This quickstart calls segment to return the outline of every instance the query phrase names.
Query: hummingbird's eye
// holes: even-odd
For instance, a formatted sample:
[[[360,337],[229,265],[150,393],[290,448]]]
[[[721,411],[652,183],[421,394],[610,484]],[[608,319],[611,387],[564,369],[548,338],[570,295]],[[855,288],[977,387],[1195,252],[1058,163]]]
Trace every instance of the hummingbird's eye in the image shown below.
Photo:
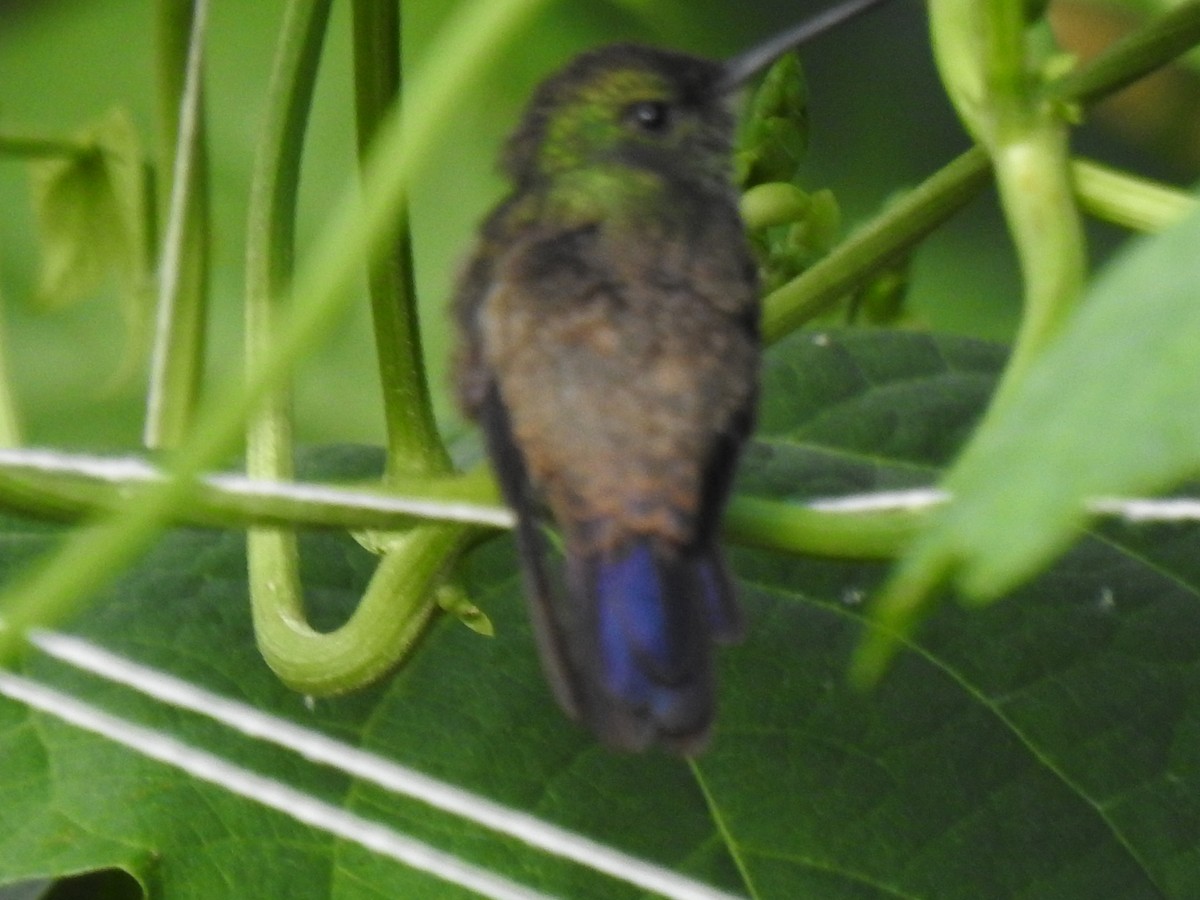
[[[626,122],[635,126],[640,130],[649,133],[660,133],[666,130],[671,120],[671,112],[670,107],[667,103],[660,101],[640,101],[630,105],[625,111],[624,118]]]

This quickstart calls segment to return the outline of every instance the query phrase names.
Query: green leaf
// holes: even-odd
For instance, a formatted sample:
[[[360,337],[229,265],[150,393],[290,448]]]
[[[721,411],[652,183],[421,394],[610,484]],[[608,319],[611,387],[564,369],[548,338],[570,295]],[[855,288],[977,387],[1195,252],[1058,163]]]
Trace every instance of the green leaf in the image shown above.
[[[772,65],[750,100],[739,136],[739,146],[734,159],[738,182],[744,188],[772,181],[790,182],[796,175],[798,165],[804,154],[808,140],[807,86],[797,53],[787,53]]]
[[[1200,213],[1161,235],[1136,242],[1103,272],[1064,335],[1035,363],[1026,382],[987,423],[945,482],[955,499],[916,545],[895,587],[895,597],[905,597],[909,586],[950,575],[968,596],[983,600],[995,598],[1038,571],[1075,542],[1088,516],[1085,503],[1092,498],[1154,494],[1171,489],[1200,471],[1200,316],[1197,287],[1200,282]]]
[[[467,557],[460,581],[496,628],[486,640],[444,616],[406,667],[373,689],[307,706],[273,678],[252,646],[240,534],[175,531],[70,628],[108,648],[732,892],[756,898],[1192,897],[1200,889],[1200,655],[1200,528],[1143,530],[1118,525],[1078,546],[1057,568],[1006,602],[977,612],[949,605],[932,617],[876,691],[864,695],[846,685],[845,666],[865,626],[862,600],[887,574],[884,566],[813,559],[735,548],[731,560],[751,622],[745,644],[720,650],[720,720],[713,747],[692,764],[655,754],[614,756],[561,716],[541,675],[521,598],[514,550],[507,536],[483,545]],[[376,898],[467,894],[5,700],[0,707],[0,794],[0,883],[106,865],[135,873],[152,897]],[[1004,356],[998,348],[973,342],[889,332],[798,334],[775,347],[765,378],[761,440],[748,454],[740,487],[755,494],[788,499],[932,483],[978,419]],[[162,730],[552,895],[573,898],[640,898],[640,891],[240,736],[189,713],[174,712],[33,653],[25,673],[114,712]],[[304,578],[314,622],[328,628],[344,618],[365,586],[374,559],[348,538],[314,532],[303,539]],[[4,575],[56,537],[56,530],[3,522],[0,562]]]
[[[31,162],[35,211],[37,215],[42,255],[36,302],[47,308],[59,308],[90,297],[114,274],[118,280],[127,322],[131,330],[144,327],[149,297],[151,219],[144,159],[134,126],[126,110],[114,109],[102,120],[79,133],[78,140],[91,148],[87,153]]]

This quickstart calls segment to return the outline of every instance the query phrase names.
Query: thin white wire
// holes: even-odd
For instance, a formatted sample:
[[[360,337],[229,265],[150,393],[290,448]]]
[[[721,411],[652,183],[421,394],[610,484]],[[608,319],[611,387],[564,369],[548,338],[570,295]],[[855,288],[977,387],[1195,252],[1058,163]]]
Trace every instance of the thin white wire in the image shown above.
[[[423,517],[490,525],[503,528],[511,528],[515,521],[513,514],[506,508],[464,502],[425,500],[359,492],[323,485],[266,481],[235,474],[219,474],[203,479],[204,483],[232,493],[248,496],[276,497],[307,502],[345,505],[372,511],[395,512]]]
[[[2,448],[0,452],[0,464],[17,471],[22,470],[41,473],[71,475],[114,484],[130,482],[137,484],[143,484],[162,477],[162,473],[141,457],[124,457],[102,456],[37,448]]]
[[[425,500],[317,484],[261,480],[230,472],[201,478],[202,484],[233,494],[303,502],[335,504],[349,508],[491,525],[503,528],[513,527],[512,511],[499,507],[465,502]],[[115,485],[146,484],[163,480],[164,473],[140,457],[105,457],[33,448],[0,448],[0,467],[48,474],[76,476]],[[928,487],[902,490],[882,491],[812,499],[800,505],[818,511],[849,515],[877,512],[910,512],[934,507],[951,501],[951,495],[941,489]],[[1125,518],[1133,522],[1178,522],[1200,521],[1200,498],[1126,498],[1104,497],[1086,501],[1085,508],[1092,514]]]
[[[1097,498],[1087,504],[1089,511],[1097,514],[1117,516],[1130,522],[1147,523],[1151,522],[1174,523],[1200,521],[1200,498],[1173,498],[1152,499],[1138,498]]]
[[[129,748],[142,755],[174,767],[190,775],[285,814],[302,823],[361,846],[373,852],[495,900],[549,900],[548,896],[468,863],[378,823],[347,812],[278,781],[240,767],[210,753],[188,745],[171,736],[121,719],[31,680],[0,670],[0,694]]]
[[[515,839],[547,854],[566,859],[653,893],[675,900],[736,900],[735,896],[553,825],[528,814],[494,802],[401,765],[212,692],[164,672],[134,662],[81,639],[62,634],[38,630],[29,634],[30,641],[44,652],[78,668],[126,686],[172,706],[204,715],[245,735],[286,748],[311,761],[327,765],[396,794],[406,796]]]
[[[906,511],[915,511],[939,505],[949,500],[949,493],[935,488],[918,488],[907,490],[884,491],[815,499],[803,504],[811,509],[826,512],[852,514],[871,512]]]
[[[227,473],[208,476],[201,479],[202,484],[232,494],[302,502],[334,504],[350,508],[488,525],[503,528],[512,528],[514,519],[510,510],[501,507],[454,501],[424,500],[309,483],[283,482],[250,478],[241,474]],[[118,486],[158,483],[165,478],[164,473],[140,457],[104,457],[42,449],[0,449],[0,465],[10,470],[75,476]]]
[[[1158,498],[1133,498],[1101,497],[1085,501],[1085,510],[1094,515],[1117,517],[1136,523],[1173,523],[1200,522],[1200,498],[1180,497]],[[816,499],[804,504],[809,508],[825,512],[852,514],[895,511],[916,511],[932,508],[949,502],[952,498],[948,492],[935,488],[918,488],[908,490],[886,491]]]

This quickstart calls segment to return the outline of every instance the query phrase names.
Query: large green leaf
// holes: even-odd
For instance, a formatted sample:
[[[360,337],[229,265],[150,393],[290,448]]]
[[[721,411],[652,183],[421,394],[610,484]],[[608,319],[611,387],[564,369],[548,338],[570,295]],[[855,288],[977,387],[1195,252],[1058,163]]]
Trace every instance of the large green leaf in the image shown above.
[[[1003,407],[995,411],[945,482],[955,499],[916,544],[883,608],[886,615],[937,579],[952,576],[969,596],[993,599],[1040,569],[1072,543],[1088,516],[1088,500],[1136,496],[1172,489],[1200,472],[1200,259],[1200,213],[1166,231],[1133,244],[1102,273],[1063,336],[1047,349]]]
[[[738,550],[732,555],[752,624],[745,644],[721,651],[721,719],[712,749],[692,764],[659,755],[615,756],[559,714],[538,670],[508,538],[492,541],[470,556],[462,573],[474,599],[495,622],[497,637],[485,640],[447,617],[437,624],[408,666],[372,690],[307,707],[269,674],[252,645],[239,534],[177,531],[71,627],[104,646],[727,890],[770,898],[1188,897],[1200,894],[1200,565],[1196,529],[1146,530],[1123,526],[1086,539],[1052,571],[1007,601],[977,612],[948,605],[929,621],[875,691],[860,694],[845,684],[846,662],[864,627],[861,600],[886,574],[885,567]],[[467,895],[16,704],[0,701],[0,882],[107,866],[128,869],[154,897],[354,898]],[[759,494],[798,497],[931,482],[978,416],[1003,354],[977,343],[894,333],[798,335],[772,352],[760,442],[748,456],[743,488]],[[25,672],[138,722],[151,725],[555,896],[593,898],[644,896],[633,888],[244,738],[191,714],[172,711],[33,654]],[[331,625],[354,604],[372,560],[350,540],[318,533],[304,539],[305,577],[316,619]],[[51,539],[53,532],[10,521],[0,546],[6,571]]]

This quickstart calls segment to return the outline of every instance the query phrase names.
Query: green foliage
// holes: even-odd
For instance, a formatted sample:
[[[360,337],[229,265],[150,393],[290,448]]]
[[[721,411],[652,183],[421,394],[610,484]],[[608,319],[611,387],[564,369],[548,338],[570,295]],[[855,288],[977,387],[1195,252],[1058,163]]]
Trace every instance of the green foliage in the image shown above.
[[[1199,890],[1200,743],[1185,737],[1199,711],[1200,659],[1187,636],[1200,627],[1198,529],[1150,530],[1120,526],[1088,539],[1053,570],[1003,604],[976,613],[948,607],[936,614],[875,692],[861,695],[846,684],[844,663],[865,625],[862,599],[885,576],[885,566],[740,551],[733,560],[753,624],[747,642],[723,653],[721,724],[712,751],[691,765],[661,756],[616,757],[560,716],[538,671],[509,539],[492,541],[469,556],[463,575],[469,593],[496,623],[496,638],[484,640],[449,618],[438,623],[408,667],[371,690],[317,702],[312,711],[274,678],[254,649],[245,583],[243,542],[235,532],[183,531],[171,534],[71,627],[118,652],[735,892],[762,897],[1188,896]],[[8,879],[110,866],[129,870],[156,897],[223,897],[231,884],[253,885],[255,897],[458,896],[440,884],[5,700],[0,735],[9,767],[0,785],[0,871]],[[879,332],[796,335],[771,353],[761,442],[753,449],[743,488],[786,499],[929,483],[979,417],[1004,354],[978,342]],[[24,671],[110,711],[162,730],[559,897],[637,897],[626,887],[260,744],[35,656]],[[301,541],[312,620],[332,625],[352,611],[372,569],[372,558],[344,536],[313,534]],[[1,548],[6,573],[55,536],[53,531],[9,520]]]
[[[641,890],[80,672],[19,642],[21,627],[60,625],[106,648],[727,891],[755,897],[1188,897],[1200,895],[1200,523],[1153,525],[1091,518],[1087,504],[1097,496],[1175,490],[1198,472],[1198,216],[1128,249],[1089,285],[1077,208],[1158,231],[1197,206],[1188,194],[1069,158],[1077,109],[1200,42],[1200,3],[1178,4],[1092,66],[1065,73],[1041,26],[1034,42],[1024,20],[1042,5],[1021,0],[930,0],[935,49],[946,91],[979,144],[907,192],[898,179],[872,217],[841,240],[844,193],[807,184],[808,96],[793,57],[779,64],[751,101],[737,166],[769,290],[764,327],[770,349],[757,439],[747,452],[728,524],[733,566],[752,623],[745,644],[720,652],[721,715],[713,748],[698,760],[612,755],[560,714],[538,669],[511,541],[471,526],[356,519],[354,506],[284,505],[208,490],[198,499],[185,479],[220,464],[257,401],[281,390],[266,417],[274,477],[287,478],[294,448],[284,384],[299,359],[317,353],[368,271],[382,337],[389,487],[426,499],[494,503],[494,488],[476,474],[446,474],[419,347],[445,343],[428,312],[443,300],[416,283],[426,314],[420,335],[406,252],[405,198],[414,194],[414,247],[426,272],[462,250],[447,221],[468,221],[493,198],[463,172],[491,153],[466,136],[507,79],[520,91],[555,60],[482,81],[500,50],[529,20],[537,0],[405,6],[406,59],[405,129],[387,108],[399,49],[371,39],[396,10],[373,0],[355,3],[354,76],[371,141],[340,202],[322,199],[319,236],[296,244],[301,152],[322,175],[339,165],[304,134],[318,60],[340,59],[323,45],[326,11],[337,28],[338,4],[291,0],[279,27],[278,67],[266,94],[268,128],[249,193],[258,199],[244,279],[267,311],[255,326],[250,383],[217,387],[167,472],[185,476],[141,492],[0,466],[0,498],[10,509],[83,517],[96,527],[0,518],[0,659],[19,674],[533,888],[567,898],[643,896]],[[466,892],[13,700],[0,698],[0,897],[456,897]],[[39,288],[5,293],[38,295],[61,306],[91,294],[113,272],[131,297],[156,265],[139,137],[130,119],[116,115],[69,141],[0,138],[0,153],[40,156],[34,184],[45,264]],[[993,171],[1021,267],[1026,305],[1013,347],[896,330],[813,330],[839,301],[859,323],[910,321],[908,301],[930,290],[926,238],[980,191]],[[937,510],[839,513],[804,504],[816,497],[941,487],[953,496]],[[300,518],[324,528],[301,530],[296,553],[265,541],[270,566],[248,570],[244,527]],[[255,640],[304,673],[295,683],[344,690],[408,655],[403,667],[364,689],[307,703],[269,668]],[[303,474],[353,481],[378,474],[378,451],[325,449]],[[208,112],[215,174],[239,145],[229,112],[263,90],[256,80]],[[987,294],[992,275],[966,254],[953,258]],[[239,234],[239,218],[215,202],[216,235]],[[861,692],[846,675],[855,651],[874,688]],[[329,405],[341,411],[365,386],[342,381]],[[363,345],[350,340],[333,372],[354,366]],[[388,639],[401,600],[415,625]],[[331,678],[333,649],[358,678]],[[214,199],[248,193],[214,176]],[[241,288],[241,261],[215,276]],[[224,528],[161,530],[178,519]],[[893,86],[871,84],[886,113]],[[958,591],[967,604],[934,604]],[[578,28],[578,4],[561,27]]]
[[[741,210],[759,260],[764,290],[772,291],[797,277],[834,245],[842,224],[838,201],[831,190],[805,191],[795,183],[808,141],[808,95],[798,55],[789,52],[772,65],[747,102],[734,156],[734,180],[744,191]]]
[[[735,181],[745,189],[769,182],[790,182],[795,178],[808,143],[808,93],[798,55],[789,52],[772,65],[753,94],[744,113],[738,149],[734,156]]]
[[[31,171],[42,258],[36,302],[53,309],[91,297],[110,276],[118,279],[127,320],[139,335],[148,317],[152,217],[145,161],[134,125],[126,111],[115,109],[101,121],[76,135],[80,152],[32,162]]]
[[[915,547],[907,571],[914,574],[943,567],[959,570],[958,580],[974,598],[990,599],[1005,593],[1071,545],[1085,520],[1087,500],[1161,493],[1200,472],[1200,417],[1195,400],[1200,379],[1200,304],[1196,303],[1200,274],[1200,214],[1158,236],[1141,239],[1101,274],[1064,336],[1037,361],[1022,392],[998,412],[944,484],[957,498]]]

